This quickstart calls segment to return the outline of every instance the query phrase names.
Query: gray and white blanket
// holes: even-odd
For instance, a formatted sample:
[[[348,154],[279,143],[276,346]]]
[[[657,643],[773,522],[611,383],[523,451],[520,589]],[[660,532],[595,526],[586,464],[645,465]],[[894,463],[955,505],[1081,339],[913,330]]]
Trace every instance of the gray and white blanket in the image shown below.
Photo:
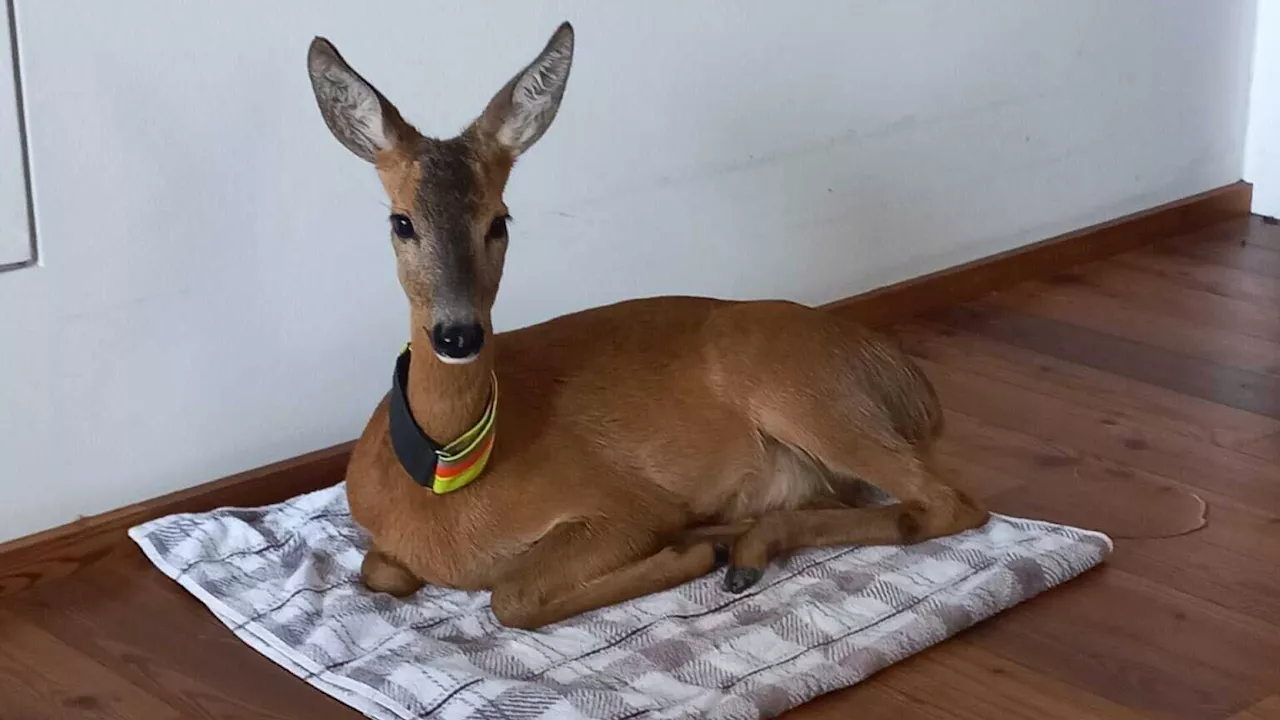
[[[487,595],[427,587],[405,601],[369,592],[358,582],[365,537],[351,520],[341,484],[268,507],[169,516],[132,528],[129,534],[156,566],[199,599],[244,642],[309,683],[368,716],[382,720],[406,718],[768,718],[832,690],[856,684],[881,669],[1101,563],[1113,547],[1107,536],[1070,527],[998,516],[981,529],[909,547],[832,548],[806,551],[772,567],[759,584],[740,596],[723,592],[718,573],[668,591],[589,613],[534,633],[501,627],[490,612]]]

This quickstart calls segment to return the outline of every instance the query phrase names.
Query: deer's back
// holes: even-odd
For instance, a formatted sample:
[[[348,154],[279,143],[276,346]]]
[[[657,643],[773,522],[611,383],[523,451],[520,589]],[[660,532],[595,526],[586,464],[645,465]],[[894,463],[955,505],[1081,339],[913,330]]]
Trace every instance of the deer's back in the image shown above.
[[[620,303],[577,313],[499,336],[497,367],[504,383],[537,406],[550,405],[559,419],[602,436],[613,425],[625,431],[610,439],[624,445],[634,441],[638,425],[668,429],[692,418],[705,418],[722,409],[756,426],[774,396],[811,396],[818,402],[841,405],[852,430],[892,434],[914,444],[927,443],[941,431],[942,415],[934,389],[919,368],[897,346],[884,337],[829,312],[781,301],[738,302],[692,297],[662,297]]]

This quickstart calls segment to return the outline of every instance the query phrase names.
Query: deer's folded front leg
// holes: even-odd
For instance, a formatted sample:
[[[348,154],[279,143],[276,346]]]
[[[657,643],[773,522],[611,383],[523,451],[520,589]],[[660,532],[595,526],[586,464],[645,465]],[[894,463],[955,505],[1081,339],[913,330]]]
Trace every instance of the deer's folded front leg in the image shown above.
[[[504,626],[533,629],[585,612],[674,587],[711,572],[718,565],[715,543],[709,539],[677,547],[667,546],[652,531],[576,522],[557,527],[523,553],[515,557],[492,590],[492,611]]]
[[[411,595],[423,586],[424,582],[403,565],[371,543],[363,561],[361,569],[361,578],[366,587],[376,592],[385,592],[397,597],[405,597]]]

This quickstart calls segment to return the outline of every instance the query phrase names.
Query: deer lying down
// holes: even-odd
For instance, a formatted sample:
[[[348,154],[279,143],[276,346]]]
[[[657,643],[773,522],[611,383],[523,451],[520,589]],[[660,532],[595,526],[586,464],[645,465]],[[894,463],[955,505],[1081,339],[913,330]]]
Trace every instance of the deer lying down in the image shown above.
[[[374,165],[391,202],[391,241],[411,311],[411,344],[398,363],[393,390],[378,406],[354,449],[346,477],[352,516],[371,536],[361,575],[368,588],[404,597],[427,583],[491,592],[492,611],[503,625],[533,628],[689,581],[726,564],[724,590],[739,593],[755,583],[770,560],[800,548],[841,544],[908,544],[982,525],[988,513],[942,478],[929,452],[943,425],[936,393],[922,372],[885,340],[835,315],[785,302],[731,302],[689,297],[641,299],[571,314],[525,329],[493,335],[490,319],[509,241],[503,190],[515,160],[541,137],[555,117],[570,74],[574,34],[567,22],[556,31],[540,55],[506,84],[471,125],[447,141],[424,137],[323,38],[314,39],[307,58],[313,89],[326,124],[344,147]],[[854,507],[841,500],[859,478],[890,492],[900,502],[886,507]]]

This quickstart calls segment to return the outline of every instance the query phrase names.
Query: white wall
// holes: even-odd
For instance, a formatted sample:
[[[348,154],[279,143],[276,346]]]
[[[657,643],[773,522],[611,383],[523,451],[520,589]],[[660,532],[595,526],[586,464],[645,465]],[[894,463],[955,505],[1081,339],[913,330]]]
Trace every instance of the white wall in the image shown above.
[[[1280,0],[1257,0],[1256,23],[1256,44],[1254,50],[1253,77],[1249,114],[1244,175],[1254,186],[1252,210],[1256,213],[1273,217],[1280,216]]]
[[[518,167],[507,196],[517,221],[497,321],[506,329],[581,307],[637,295],[683,293],[828,301],[1225,184],[1240,179],[1252,31],[1252,0],[894,0],[607,3],[568,1],[337,3],[18,0],[43,267],[0,276],[0,536],[11,537],[351,438],[380,396],[406,330],[405,307],[393,274],[381,191],[372,172],[330,138],[313,103],[305,71],[305,49],[313,34],[325,34],[427,133],[460,129],[565,17],[578,28],[577,61],[558,123]]]

